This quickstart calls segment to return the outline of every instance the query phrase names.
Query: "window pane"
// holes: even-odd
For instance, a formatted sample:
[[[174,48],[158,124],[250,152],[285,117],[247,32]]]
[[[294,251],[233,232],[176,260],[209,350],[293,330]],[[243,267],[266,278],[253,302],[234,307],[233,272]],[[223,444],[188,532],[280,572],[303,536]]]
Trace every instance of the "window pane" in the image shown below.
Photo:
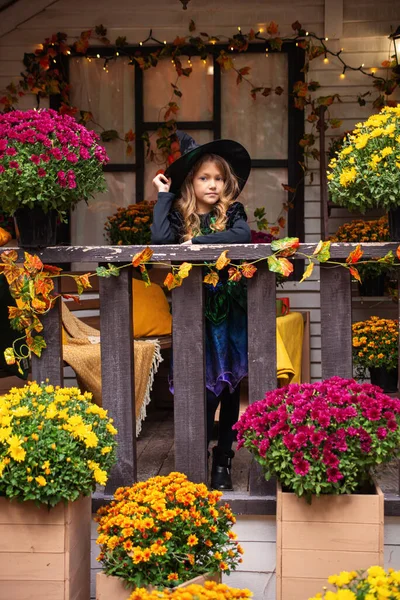
[[[148,122],[158,122],[163,119],[165,105],[172,101],[177,103],[180,108],[177,118],[181,121],[207,121],[213,119],[213,71],[209,68],[213,64],[209,58],[205,65],[199,57],[191,57],[193,70],[189,77],[181,76],[177,82],[176,70],[170,59],[164,59],[158,62],[157,68],[147,69],[144,73],[144,120]],[[174,94],[171,84],[177,84],[182,94],[181,98]],[[187,61],[188,57],[180,57],[183,69],[188,67]]]
[[[134,121],[134,67],[128,66],[129,58],[122,58],[108,62],[108,74],[103,68],[105,60],[93,58],[90,62],[85,58],[75,58],[70,61],[71,103],[81,109],[91,111],[95,121],[101,125],[105,130],[116,130],[123,140],[125,133],[131,129],[135,130]],[[121,140],[114,140],[105,144],[111,163],[134,163],[134,151],[130,156],[126,156],[126,143]],[[88,126],[100,133],[103,129],[90,123]]]
[[[127,206],[135,201],[135,173],[105,173],[106,181],[108,190],[104,193],[98,194],[90,201],[88,206],[85,202],[80,202],[71,214],[71,241],[72,245],[103,245],[107,244],[104,237],[104,225],[108,217],[114,214],[120,206]]]
[[[245,206],[248,217],[249,224],[252,229],[256,229],[253,215],[255,208],[264,207],[266,212],[265,217],[271,225],[277,225],[277,219],[281,216],[282,212],[283,203],[287,202],[288,198],[287,192],[283,189],[282,184],[288,184],[288,174],[286,169],[262,169],[258,168],[252,170],[248,181],[239,199]],[[287,224],[285,229],[281,231],[280,237],[287,235]],[[284,217],[287,221],[287,213],[283,212]]]
[[[157,200],[157,192],[152,183],[152,181],[158,170],[162,168],[165,169],[165,163],[159,164],[146,160],[145,165],[145,190],[144,197],[146,201]],[[209,130],[195,130],[186,132],[193,137],[199,145],[203,144],[213,140],[213,132]],[[155,151],[156,146],[155,135],[149,139],[151,140],[151,148]]]
[[[244,81],[238,86],[236,82],[236,73],[229,71],[222,74],[221,92],[222,98],[222,137],[236,140],[245,146],[253,159],[287,159],[288,155],[288,74],[287,55],[283,53],[273,53],[267,58],[264,53],[256,54],[250,52],[234,57],[234,63],[237,70],[248,65],[251,69],[248,77],[256,88],[260,86],[275,88],[279,85],[285,91],[279,96],[272,92],[269,97],[263,97],[259,93],[254,101],[250,94],[250,86]]]

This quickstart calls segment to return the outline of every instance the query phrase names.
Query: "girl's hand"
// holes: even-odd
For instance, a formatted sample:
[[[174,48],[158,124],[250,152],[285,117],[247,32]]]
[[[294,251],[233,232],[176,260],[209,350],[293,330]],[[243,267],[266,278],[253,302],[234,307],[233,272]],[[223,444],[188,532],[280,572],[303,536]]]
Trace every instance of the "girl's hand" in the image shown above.
[[[182,245],[192,245],[192,239],[190,239],[186,241],[181,244]]]
[[[156,175],[152,182],[158,192],[169,192],[171,184],[171,179],[166,177],[164,174],[160,173],[160,174]]]

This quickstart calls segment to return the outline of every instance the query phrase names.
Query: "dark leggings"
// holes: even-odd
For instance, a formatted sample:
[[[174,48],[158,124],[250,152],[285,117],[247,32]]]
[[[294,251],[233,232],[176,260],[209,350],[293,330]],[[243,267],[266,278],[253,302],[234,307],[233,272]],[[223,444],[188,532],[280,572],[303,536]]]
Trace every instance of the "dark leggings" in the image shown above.
[[[232,430],[232,426],[239,420],[240,396],[240,384],[239,384],[231,395],[228,388],[224,389],[220,396],[216,396],[213,392],[207,389],[207,445],[211,441],[215,416],[218,405],[221,404],[219,419],[219,424],[218,447],[221,452],[229,452],[236,437],[236,432]]]

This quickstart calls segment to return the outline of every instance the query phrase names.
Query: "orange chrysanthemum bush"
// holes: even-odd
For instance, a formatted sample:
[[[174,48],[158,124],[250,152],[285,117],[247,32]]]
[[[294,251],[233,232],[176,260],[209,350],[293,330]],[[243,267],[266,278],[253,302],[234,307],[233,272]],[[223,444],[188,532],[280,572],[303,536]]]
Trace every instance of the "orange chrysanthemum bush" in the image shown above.
[[[396,369],[398,364],[398,345],[399,327],[398,320],[386,319],[382,319],[376,316],[371,316],[369,319],[352,324],[353,363],[360,369],[385,367],[388,371]]]
[[[99,533],[97,543],[102,547],[98,560],[102,562],[104,571],[108,575],[118,576],[134,587],[151,586],[174,587],[199,575],[223,571],[228,573],[237,567],[242,551],[236,540],[236,534],[230,529],[236,520],[228,504],[217,505],[223,493],[216,491],[209,491],[205,485],[192,483],[181,473],[174,472],[166,476],[158,476],[132,486],[117,489],[110,504],[99,509],[96,519]]]
[[[114,215],[108,217],[104,227],[106,240],[114,245],[145,245],[150,243],[151,239],[151,232],[150,227],[153,220],[153,209],[156,202],[150,202],[144,201],[139,203],[130,205],[126,207],[119,207]]]
[[[204,586],[193,584],[183,588],[172,590],[166,589],[162,591],[149,591],[143,588],[139,588],[134,591],[129,598],[129,600],[217,600],[244,600],[252,597],[252,593],[247,589],[242,589],[232,588],[224,584],[218,584],[209,580]]]

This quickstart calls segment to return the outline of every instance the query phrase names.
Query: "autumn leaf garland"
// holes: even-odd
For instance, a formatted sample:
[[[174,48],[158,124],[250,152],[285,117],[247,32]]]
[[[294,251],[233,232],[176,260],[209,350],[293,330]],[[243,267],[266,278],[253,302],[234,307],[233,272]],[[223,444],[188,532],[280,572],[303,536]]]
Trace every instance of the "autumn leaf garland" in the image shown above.
[[[40,317],[51,309],[58,298],[72,299],[78,303],[83,290],[91,288],[90,278],[95,275],[108,278],[119,276],[121,269],[131,266],[139,269],[143,280],[147,286],[151,284],[147,269],[148,264],[168,266],[171,270],[165,278],[164,285],[168,290],[181,286],[185,278],[189,277],[193,266],[205,266],[209,269],[202,282],[216,287],[220,280],[220,272],[224,269],[228,269],[228,281],[237,282],[244,278],[251,279],[257,271],[256,263],[266,260],[270,271],[288,277],[293,271],[293,258],[305,258],[308,262],[301,281],[311,276],[315,263],[326,263],[347,268],[354,278],[361,281],[356,264],[365,264],[372,261],[361,261],[363,251],[360,244],[349,254],[345,263],[330,261],[330,241],[320,241],[310,256],[299,251],[300,239],[292,237],[273,241],[271,245],[272,255],[260,258],[250,262],[244,261],[239,264],[233,264],[228,256],[229,250],[224,250],[215,262],[199,263],[184,262],[179,265],[153,261],[153,251],[149,246],[134,255],[130,263],[118,266],[108,263],[107,267],[103,266],[97,267],[96,272],[77,275],[62,272],[61,268],[43,263],[38,256],[24,252],[24,262],[18,263],[18,253],[14,250],[7,250],[0,254],[0,273],[5,276],[12,296],[15,300],[16,306],[9,306],[9,320],[12,328],[21,332],[21,337],[13,343],[13,347],[7,348],[4,353],[7,364],[17,364],[19,370],[21,360],[31,357],[32,353],[39,357],[46,346],[45,340],[42,334],[43,326]],[[53,282],[56,277],[70,277],[75,280],[78,295],[57,293]],[[400,260],[400,245],[396,251],[396,258],[390,251],[377,261],[394,266],[396,259]],[[23,341],[22,349],[17,352],[16,343]]]

